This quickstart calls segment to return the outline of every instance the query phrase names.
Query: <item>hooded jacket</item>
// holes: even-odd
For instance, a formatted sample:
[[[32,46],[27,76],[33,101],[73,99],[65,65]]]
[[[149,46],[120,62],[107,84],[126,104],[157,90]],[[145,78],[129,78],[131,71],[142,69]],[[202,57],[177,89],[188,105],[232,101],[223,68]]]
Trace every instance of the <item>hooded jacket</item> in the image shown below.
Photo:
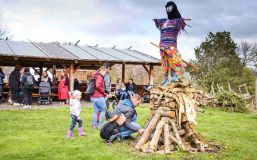
[[[107,95],[105,88],[105,86],[104,77],[97,71],[93,73],[92,76],[95,77],[95,88],[94,93],[89,97],[92,98],[97,98],[106,97]]]
[[[119,116],[123,113],[126,118],[126,120],[123,125],[127,128],[133,131],[138,132],[136,131],[140,130],[129,123],[132,122],[133,119],[137,118],[137,113],[131,100],[127,99],[126,99],[121,103],[119,103],[117,107],[110,113],[108,113],[110,117],[114,116],[115,114]]]

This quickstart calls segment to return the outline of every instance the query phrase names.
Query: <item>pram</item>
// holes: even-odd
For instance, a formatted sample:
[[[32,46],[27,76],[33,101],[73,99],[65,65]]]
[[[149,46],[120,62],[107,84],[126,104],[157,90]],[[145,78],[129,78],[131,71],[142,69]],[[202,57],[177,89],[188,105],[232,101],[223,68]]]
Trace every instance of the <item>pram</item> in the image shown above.
[[[117,90],[113,92],[115,93],[111,94],[113,95],[112,99],[113,99],[112,103],[112,107],[113,109],[119,104],[120,100],[121,100],[128,99],[130,98],[128,94],[126,92],[126,97],[125,97],[122,99],[121,99],[121,95]]]
[[[144,90],[142,98],[143,96],[143,102],[148,103],[150,102],[150,90],[154,88],[154,85],[144,85],[143,88]]]
[[[39,87],[39,92],[38,105],[42,104],[46,104],[47,105],[52,103],[51,94],[51,86],[49,82],[40,82]]]

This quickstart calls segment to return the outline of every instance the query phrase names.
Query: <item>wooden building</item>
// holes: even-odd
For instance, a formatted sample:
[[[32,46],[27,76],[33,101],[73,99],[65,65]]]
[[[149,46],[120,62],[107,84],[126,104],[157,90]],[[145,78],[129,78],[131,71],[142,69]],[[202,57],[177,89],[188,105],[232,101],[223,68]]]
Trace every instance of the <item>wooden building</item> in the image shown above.
[[[29,41],[31,42],[0,40],[0,66],[14,66],[18,64],[24,67],[31,67],[40,75],[42,76],[43,68],[47,68],[47,71],[50,71],[56,77],[56,69],[65,69],[69,72],[70,84],[70,90],[73,90],[74,74],[80,69],[90,69],[94,70],[100,67],[103,62],[108,62],[112,65],[117,64],[122,64],[122,79],[125,79],[125,64],[134,65],[142,65],[149,75],[149,82],[153,82],[153,66],[160,66],[160,59],[156,58],[144,53],[140,52],[136,50],[126,49],[107,48],[103,47],[91,46],[86,46],[72,45],[52,43],[40,43]]]

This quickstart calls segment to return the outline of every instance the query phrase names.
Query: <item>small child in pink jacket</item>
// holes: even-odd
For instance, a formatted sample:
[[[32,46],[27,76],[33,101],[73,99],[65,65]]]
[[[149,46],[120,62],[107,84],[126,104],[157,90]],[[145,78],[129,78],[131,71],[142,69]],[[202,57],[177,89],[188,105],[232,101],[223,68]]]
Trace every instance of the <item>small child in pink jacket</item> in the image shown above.
[[[70,113],[72,120],[70,127],[67,133],[67,137],[68,139],[72,138],[72,134],[73,130],[76,125],[77,121],[78,123],[78,135],[81,136],[85,136],[86,134],[83,130],[82,126],[83,122],[80,116],[81,109],[81,105],[80,101],[81,97],[81,92],[77,90],[76,90],[72,92],[70,102]]]

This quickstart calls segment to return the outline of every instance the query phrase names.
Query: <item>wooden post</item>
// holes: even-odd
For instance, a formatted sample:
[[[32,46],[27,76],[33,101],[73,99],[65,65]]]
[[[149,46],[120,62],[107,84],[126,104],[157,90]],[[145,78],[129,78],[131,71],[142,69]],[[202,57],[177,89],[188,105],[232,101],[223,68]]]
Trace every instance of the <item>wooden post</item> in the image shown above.
[[[232,93],[231,86],[229,82],[228,84],[228,88],[230,93]]]
[[[36,68],[32,67],[35,72],[41,76],[40,73]]]
[[[123,63],[122,66],[122,82],[126,83],[125,82],[125,63]]]
[[[170,133],[169,130],[169,126],[170,125],[166,124],[164,126],[164,139],[165,153],[168,154],[170,153],[171,149],[171,142],[169,137]]]
[[[153,136],[151,142],[150,140],[150,144],[149,146],[150,150],[155,151],[157,150],[158,143],[162,132],[163,132],[163,127],[165,123],[163,123],[165,122],[161,120],[161,122],[160,120],[156,128]]]
[[[153,71],[153,65],[150,65],[149,78],[149,83],[150,85],[154,85],[154,81],[153,76],[154,78]]]
[[[39,67],[39,73],[40,73],[39,77],[42,78],[43,68],[44,67]]]
[[[153,117],[145,131],[138,142],[135,147],[138,150],[140,150],[143,145],[148,141],[148,139],[150,136],[152,132],[155,128],[161,117],[159,114],[155,114],[154,117]]]
[[[177,140],[177,142],[176,142],[178,145],[180,149],[185,150],[185,148],[182,142],[181,137],[180,137],[177,129],[175,124],[173,120],[170,120],[170,123],[172,127],[174,133]]]
[[[69,75],[70,87],[70,91],[73,91],[74,87],[74,65],[75,64],[71,63],[69,69]]]
[[[56,84],[57,79],[56,74],[56,65],[53,65],[52,70],[52,75],[53,81],[52,79],[53,83],[54,87],[55,87],[57,83]]]

